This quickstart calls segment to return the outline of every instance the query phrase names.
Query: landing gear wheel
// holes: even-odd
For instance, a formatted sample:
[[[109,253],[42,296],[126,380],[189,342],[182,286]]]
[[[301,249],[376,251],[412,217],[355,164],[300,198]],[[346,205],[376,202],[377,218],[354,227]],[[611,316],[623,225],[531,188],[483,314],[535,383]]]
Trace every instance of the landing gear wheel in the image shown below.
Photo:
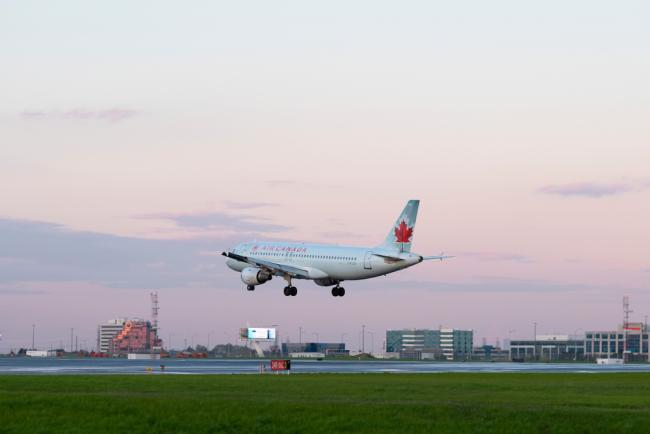
[[[290,296],[291,294],[290,287],[288,286],[286,287],[284,287],[284,295],[286,296]]]
[[[340,294],[338,294],[338,289],[337,287],[333,287],[331,291],[332,295],[332,296],[336,297]]]
[[[297,294],[297,288],[292,286],[290,289],[290,295],[292,296],[296,296]]]
[[[253,285],[247,285],[247,290],[249,291],[253,291],[255,290],[255,286]]]
[[[338,295],[341,297],[343,297],[345,294],[345,289],[343,287],[339,287],[338,291]]]
[[[335,286],[336,287],[332,288],[332,294],[334,297],[341,296],[341,297],[345,295],[345,290],[343,287]]]

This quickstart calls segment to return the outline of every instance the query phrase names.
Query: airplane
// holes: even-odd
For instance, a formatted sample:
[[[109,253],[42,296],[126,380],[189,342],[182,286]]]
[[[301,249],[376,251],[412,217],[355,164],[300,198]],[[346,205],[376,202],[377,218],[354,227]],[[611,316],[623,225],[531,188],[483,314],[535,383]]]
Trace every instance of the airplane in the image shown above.
[[[230,269],[241,273],[241,279],[247,286],[247,291],[253,291],[257,285],[264,284],[275,276],[284,278],[288,284],[284,288],[284,296],[297,296],[297,288],[291,284],[294,279],[313,280],[318,286],[333,286],[331,292],[334,297],[341,297],[345,295],[345,289],[339,285],[342,281],[367,279],[389,274],[412,266],[427,260],[441,260],[453,257],[442,254],[437,256],[423,256],[411,252],[413,233],[419,206],[419,200],[409,200],[382,244],[375,247],[357,247],[289,242],[249,242],[240,244],[231,250],[222,252],[223,256],[227,257],[226,264]]]

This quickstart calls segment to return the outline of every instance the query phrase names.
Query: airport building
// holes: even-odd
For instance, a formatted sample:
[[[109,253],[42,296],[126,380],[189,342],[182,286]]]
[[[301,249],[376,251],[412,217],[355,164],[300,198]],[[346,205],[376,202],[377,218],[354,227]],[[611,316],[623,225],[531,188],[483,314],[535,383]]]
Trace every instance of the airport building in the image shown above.
[[[615,331],[587,331],[585,334],[584,349],[586,357],[591,359],[602,358],[622,358],[626,357],[629,359],[650,359],[648,340],[648,332],[646,324],[642,323],[628,323],[625,327],[620,327]]]
[[[429,329],[417,329],[387,330],[386,335],[386,353],[399,353],[400,358],[412,358],[416,359],[429,358],[442,358],[448,360],[464,360],[471,357],[473,345],[473,331],[469,330],[451,329],[446,328],[437,330]]]
[[[535,339],[529,340],[512,340],[510,343],[510,358],[513,360],[547,360],[581,360],[584,356],[584,340],[572,338],[568,335],[539,335]]]
[[[97,351],[101,353],[110,353],[111,343],[112,339],[121,331],[123,327],[126,322],[126,319],[113,319],[108,321],[104,324],[98,325],[97,338]]]
[[[304,343],[282,343],[282,353],[287,355],[291,354],[306,353],[320,353],[326,355],[349,355],[349,350],[346,350],[344,343],[332,343],[310,342]]]
[[[138,319],[132,319],[125,322],[120,330],[117,334],[110,342],[109,352],[113,354],[142,353],[150,352],[161,345],[158,339],[150,321]]]

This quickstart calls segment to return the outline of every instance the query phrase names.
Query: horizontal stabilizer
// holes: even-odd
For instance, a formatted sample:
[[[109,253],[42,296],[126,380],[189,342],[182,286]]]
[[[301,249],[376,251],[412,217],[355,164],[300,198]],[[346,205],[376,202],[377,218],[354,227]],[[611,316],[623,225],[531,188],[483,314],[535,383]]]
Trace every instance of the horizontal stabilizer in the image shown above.
[[[456,256],[449,256],[442,254],[441,255],[433,256],[424,256],[423,255],[422,260],[441,260],[441,261],[445,259],[453,258]]]
[[[393,261],[403,261],[404,259],[402,258],[384,254],[373,253],[373,255],[379,257]]]

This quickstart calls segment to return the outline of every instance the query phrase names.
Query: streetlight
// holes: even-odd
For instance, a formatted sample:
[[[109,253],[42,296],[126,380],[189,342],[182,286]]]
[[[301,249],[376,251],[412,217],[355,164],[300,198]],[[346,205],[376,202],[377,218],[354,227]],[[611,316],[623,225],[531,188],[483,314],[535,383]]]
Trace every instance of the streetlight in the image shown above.
[[[512,342],[511,338],[511,334],[517,331],[514,329],[509,329],[508,332],[508,345],[509,357],[512,361],[512,346],[511,342]]]
[[[374,332],[368,331],[368,332],[371,336],[371,349],[370,354],[372,355],[374,352]]]
[[[271,327],[275,328],[275,347],[279,350],[280,356],[281,358],[283,353],[282,350],[281,343],[279,337],[279,333],[277,329],[280,326],[277,324],[272,324]]]
[[[313,333],[311,334],[316,336],[316,342],[319,342],[319,334],[316,332],[311,332]]]
[[[171,352],[172,342],[172,337],[175,335],[172,333],[171,332],[168,336],[168,341],[167,347]]]
[[[209,352],[210,350],[210,337],[213,332],[214,331],[209,331],[207,335],[207,348]]]
[[[574,332],[573,336],[574,342],[574,361],[577,361],[577,352],[578,348],[577,343],[578,338],[577,335],[578,331],[583,330],[582,328],[577,328]]]
[[[225,331],[221,332],[226,336],[226,357],[229,357],[230,355],[230,351],[231,347],[230,345],[229,336],[227,332]],[[235,341],[236,343],[236,340]]]

